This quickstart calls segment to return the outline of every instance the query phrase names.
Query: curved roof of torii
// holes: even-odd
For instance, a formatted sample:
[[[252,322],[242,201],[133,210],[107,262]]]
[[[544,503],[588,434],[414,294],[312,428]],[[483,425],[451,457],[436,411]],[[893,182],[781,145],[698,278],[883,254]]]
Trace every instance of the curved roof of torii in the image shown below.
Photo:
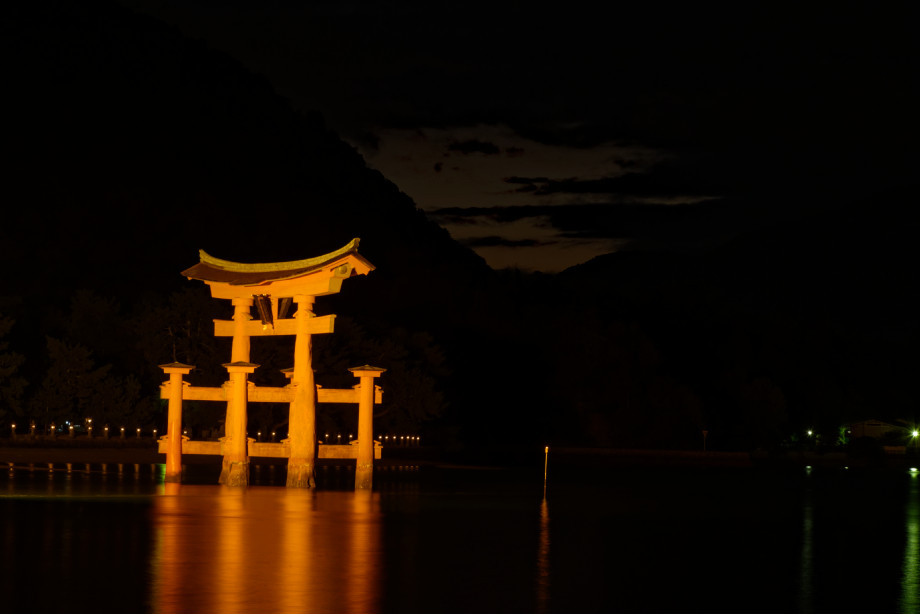
[[[324,255],[308,259],[294,261],[271,263],[240,263],[219,259],[209,255],[203,250],[199,250],[200,262],[181,273],[190,279],[244,286],[265,284],[274,281],[296,278],[327,267],[350,256],[366,266],[368,271],[373,270],[374,266],[358,254],[359,239],[355,238],[342,248]]]

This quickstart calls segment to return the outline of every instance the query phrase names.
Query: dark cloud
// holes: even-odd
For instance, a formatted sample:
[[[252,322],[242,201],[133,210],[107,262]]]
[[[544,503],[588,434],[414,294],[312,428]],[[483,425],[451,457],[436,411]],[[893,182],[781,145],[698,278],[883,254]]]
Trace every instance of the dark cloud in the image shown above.
[[[501,151],[499,147],[493,143],[476,140],[469,140],[460,142],[456,141],[448,144],[448,150],[452,152],[457,152],[466,155],[474,154],[495,155],[499,154]]]
[[[550,179],[546,177],[535,177],[531,178],[527,177],[512,176],[504,178],[504,182],[514,184],[531,184],[541,182],[546,182]]]
[[[524,148],[516,147],[509,147],[505,149],[505,154],[509,157],[518,157],[522,156],[525,152]]]
[[[692,200],[704,197],[728,197],[737,195],[758,175],[762,173],[762,169],[751,167],[752,161],[744,158],[721,162],[702,152],[686,152],[682,155],[666,159],[642,170],[634,170],[615,176],[587,179],[575,177],[560,178],[536,177],[531,178],[518,176],[506,178],[504,182],[517,186],[514,191],[542,196],[566,194],[575,195],[607,195],[612,196],[686,200]],[[768,184],[761,187],[764,192],[773,187]]]
[[[439,173],[442,171],[443,167],[443,163],[439,162],[433,166],[435,172]]]
[[[513,192],[522,193],[535,192],[539,189],[539,185],[550,181],[550,179],[546,177],[536,177],[532,178],[514,176],[503,178],[503,182],[520,186],[511,191]]]
[[[485,222],[509,223],[524,219],[540,217],[549,215],[557,207],[535,205],[533,206],[467,207],[452,207],[442,208],[426,211],[427,215],[439,223],[460,224],[479,224]]]
[[[519,181],[515,191],[521,193],[531,193],[537,196],[564,194],[581,195],[585,194],[638,196],[654,198],[691,197],[718,194],[725,191],[726,186],[707,182],[701,177],[670,177],[654,172],[647,173],[628,173],[620,176],[596,179],[580,179],[576,178],[548,179],[529,181]]]
[[[538,192],[539,188],[535,181],[532,183],[526,183],[522,185],[518,188],[512,191],[519,193],[526,193],[530,192],[533,193]]]
[[[517,240],[504,238],[499,236],[487,236],[465,239],[460,241],[460,243],[470,248],[491,247],[504,247],[511,248],[534,247],[542,247],[555,244],[555,241],[541,241],[533,239],[521,239]]]
[[[535,225],[555,229],[558,239],[630,239],[636,247],[669,244],[681,246],[719,243],[733,236],[744,227],[744,222],[752,220],[750,207],[739,207],[734,201],[710,200],[691,205],[668,206],[633,203],[619,204],[603,203],[560,205],[544,205],[497,207],[443,208],[428,212],[434,220],[443,224],[492,226],[530,219]]]
[[[607,125],[603,119],[584,119],[575,125],[570,121],[546,121],[539,118],[528,118],[526,113],[523,117],[511,118],[509,122],[518,133],[531,140],[550,146],[561,146],[582,149],[587,149],[615,141],[622,136],[622,132],[614,126]]]

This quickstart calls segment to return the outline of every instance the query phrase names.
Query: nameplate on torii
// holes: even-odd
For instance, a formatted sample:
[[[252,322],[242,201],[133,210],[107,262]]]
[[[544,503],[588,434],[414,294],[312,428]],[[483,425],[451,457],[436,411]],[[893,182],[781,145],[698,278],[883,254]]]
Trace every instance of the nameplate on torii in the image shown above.
[[[274,387],[256,386],[250,382],[247,388],[247,397],[249,402],[265,402],[290,403],[294,399],[295,386]],[[228,401],[231,394],[228,386],[214,387],[198,387],[184,384],[181,398],[187,400],[214,401]],[[317,385],[317,403],[344,403],[355,404],[359,403],[360,386],[348,389],[328,389]],[[375,386],[374,404],[382,404],[382,390],[381,386]],[[160,399],[169,399],[169,387],[166,383],[160,387]]]
[[[243,332],[248,336],[296,335],[297,331],[297,320],[292,318],[276,319],[273,323],[263,324],[259,319],[249,320],[243,323]],[[322,334],[334,332],[335,315],[328,315],[308,318],[305,332],[309,334]],[[215,328],[215,336],[222,337],[233,337],[236,329],[237,323],[231,320],[218,320],[213,320]]]

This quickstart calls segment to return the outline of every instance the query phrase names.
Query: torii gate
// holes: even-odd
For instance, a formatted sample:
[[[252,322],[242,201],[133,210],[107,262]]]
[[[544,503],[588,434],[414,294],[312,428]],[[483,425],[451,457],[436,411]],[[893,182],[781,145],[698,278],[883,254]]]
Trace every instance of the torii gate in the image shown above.
[[[194,367],[178,363],[160,365],[170,378],[161,388],[161,398],[169,399],[167,435],[160,439],[160,452],[166,452],[166,482],[181,481],[181,453],[222,454],[223,462],[219,483],[231,486],[246,486],[249,480],[249,459],[250,455],[288,457],[287,487],[315,487],[314,471],[316,452],[315,414],[317,402],[356,403],[360,406],[357,448],[356,489],[371,489],[374,456],[379,457],[379,445],[375,447],[372,430],[373,404],[381,402],[381,391],[373,381],[385,370],[367,365],[350,369],[361,382],[352,389],[336,390],[316,387],[312,365],[312,334],[332,333],[335,315],[315,317],[312,310],[315,297],[339,292],[344,279],[372,271],[375,267],[357,253],[359,240],[355,239],[341,249],[316,258],[280,263],[238,263],[217,259],[200,250],[200,262],[181,274],[209,285],[213,298],[230,299],[234,307],[233,321],[215,320],[215,336],[232,336],[231,362],[225,364],[230,380],[220,388],[191,387],[181,379]],[[258,366],[250,362],[250,336],[295,335],[294,366],[288,375],[292,382],[284,387],[255,387],[247,378]],[[225,437],[219,442],[189,441],[182,436],[181,409],[183,399],[227,401]],[[247,402],[288,402],[290,406],[288,439],[279,444],[257,443],[247,438]],[[293,318],[285,317],[292,301],[298,306]],[[255,302],[261,319],[252,321],[251,308]]]

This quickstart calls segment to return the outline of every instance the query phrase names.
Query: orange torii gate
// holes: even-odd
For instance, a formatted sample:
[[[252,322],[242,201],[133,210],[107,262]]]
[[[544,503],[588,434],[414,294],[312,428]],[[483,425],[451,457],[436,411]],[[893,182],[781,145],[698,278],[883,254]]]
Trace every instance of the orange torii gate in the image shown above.
[[[367,365],[350,369],[361,382],[352,389],[325,389],[315,384],[312,366],[312,334],[332,333],[335,315],[315,317],[312,310],[315,297],[337,293],[346,278],[372,271],[375,267],[357,253],[359,240],[355,239],[341,249],[315,258],[281,263],[238,263],[217,259],[200,250],[200,263],[181,273],[188,278],[203,281],[210,287],[213,298],[230,299],[235,309],[232,321],[215,320],[215,336],[232,336],[231,362],[222,365],[228,370],[229,381],[220,387],[193,387],[181,379],[195,367],[178,363],[160,365],[170,379],[161,386],[161,398],[169,400],[167,434],[160,439],[159,450],[166,453],[166,481],[181,481],[181,454],[222,454],[223,462],[219,483],[231,486],[245,486],[249,482],[249,456],[287,457],[288,461],[287,487],[315,487],[314,469],[316,454],[315,410],[317,402],[355,403],[359,405],[358,440],[351,446],[321,446],[327,448],[346,448],[349,453],[338,452],[320,456],[357,458],[356,489],[369,489],[372,485],[373,459],[380,455],[380,446],[373,441],[372,426],[373,403],[381,403],[382,392],[373,382],[385,370]],[[249,362],[251,336],[295,335],[294,367],[286,373],[292,382],[285,387],[258,387],[247,380],[258,366]],[[225,436],[218,442],[191,441],[182,436],[181,411],[183,399],[227,401]],[[247,438],[247,406],[248,402],[286,402],[290,405],[288,438],[280,443],[261,443]],[[258,309],[260,320],[252,320],[251,308],[254,303]],[[293,318],[286,317],[292,302],[298,306]]]

